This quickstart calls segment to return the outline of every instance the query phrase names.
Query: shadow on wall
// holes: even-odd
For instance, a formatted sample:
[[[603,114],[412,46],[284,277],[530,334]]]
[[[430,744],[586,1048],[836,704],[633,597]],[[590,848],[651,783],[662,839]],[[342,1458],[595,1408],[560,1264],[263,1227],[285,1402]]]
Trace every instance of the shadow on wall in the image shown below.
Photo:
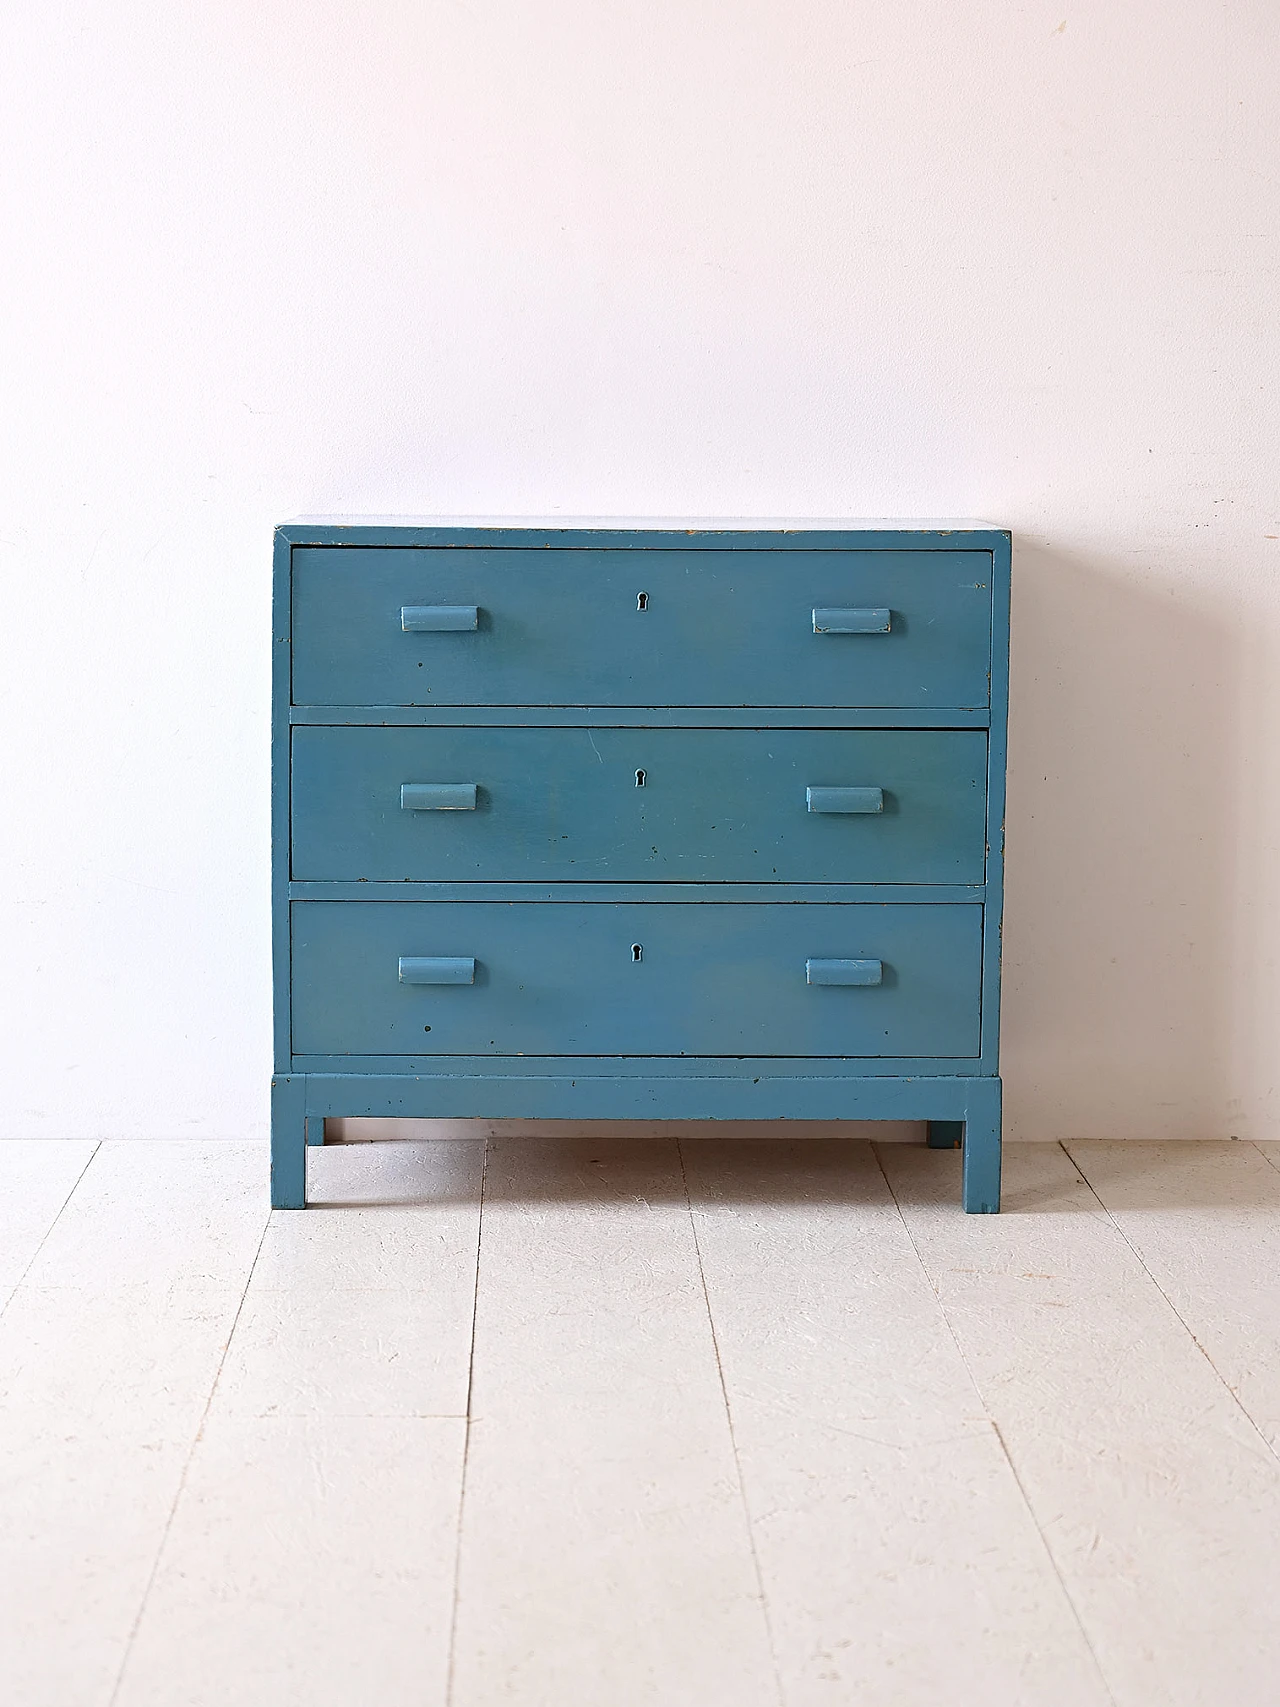
[[[1230,766],[1241,736],[1233,637],[1221,611],[1195,603],[1198,588],[1143,578],[1135,562],[1080,558],[1030,544],[1015,545],[1002,1038],[1007,1138],[1230,1137],[1234,917],[1229,916],[1239,832],[1239,791]]]

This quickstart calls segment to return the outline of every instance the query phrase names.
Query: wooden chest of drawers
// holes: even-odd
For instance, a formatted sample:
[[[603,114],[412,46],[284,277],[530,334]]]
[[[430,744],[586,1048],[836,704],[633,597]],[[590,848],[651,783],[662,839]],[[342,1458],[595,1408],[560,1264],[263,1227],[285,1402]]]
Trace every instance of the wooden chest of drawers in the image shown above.
[[[275,984],[271,1199],[278,1208],[304,1205],[307,1140],[320,1141],[325,1115],[446,1117],[927,1119],[931,1144],[964,1144],[964,1208],[993,1213],[999,1202],[998,1002],[1010,536],[988,527],[627,528],[299,521],[276,531],[274,641],[273,883]]]

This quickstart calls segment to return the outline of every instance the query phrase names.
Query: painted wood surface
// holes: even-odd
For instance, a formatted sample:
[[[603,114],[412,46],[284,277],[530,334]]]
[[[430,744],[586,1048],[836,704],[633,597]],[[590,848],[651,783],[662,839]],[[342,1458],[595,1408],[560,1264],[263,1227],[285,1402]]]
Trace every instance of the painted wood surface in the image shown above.
[[[1268,1433],[1280,1377],[1275,1229],[1280,1146],[1106,1144],[1008,1147],[1005,1216],[978,1223],[956,1215],[961,1157],[842,1139],[550,1138],[518,1125],[488,1143],[449,1140],[333,1145],[312,1154],[311,1214],[266,1216],[260,1145],[106,1140],[83,1171],[81,1146],[0,1143],[1,1227],[44,1230],[0,1320],[0,1700],[81,1707],[351,1707],[488,1707],[489,1702],[689,1702],[691,1707],[862,1707],[1202,1707],[1271,1701],[1280,1655],[1272,1589],[1280,1569],[1280,1464]]]
[[[923,1707],[941,1702],[1034,1703],[1036,1707],[1110,1707],[1107,1691],[972,1375],[952,1336],[871,1147],[828,1138],[794,1142],[682,1141],[680,1147],[746,1503],[751,1520],[784,1700],[809,1707]]]
[[[716,551],[745,544],[757,549],[805,551],[810,550],[957,548],[997,551],[1008,542],[1008,532],[987,521],[970,519],[871,519],[712,517],[602,518],[556,516],[439,518],[416,516],[365,516],[303,515],[277,525],[276,536],[286,546],[361,546],[386,544],[389,539],[402,546],[510,547],[519,549],[610,550],[647,550],[657,543],[687,551]]]
[[[987,891],[984,885],[916,884],[813,884],[781,886],[775,883],[705,884],[670,882],[657,887],[649,883],[613,883],[606,892],[598,882],[510,882],[493,880],[436,882],[403,879],[305,882],[284,884],[286,899],[297,901],[336,900],[374,901],[379,900],[597,902],[603,897],[616,901],[643,903],[656,900],[716,906],[730,902],[764,902],[785,905],[814,902],[935,905],[983,902]]]
[[[293,725],[343,726],[348,725],[440,727],[509,727],[516,715],[522,728],[609,727],[646,728],[809,728],[819,722],[823,728],[988,728],[988,708],[946,707],[943,712],[915,707],[822,707],[818,717],[810,706],[756,704],[749,706],[521,706],[515,709],[507,706],[390,706],[375,703],[320,706],[286,703],[286,723]]]
[[[398,729],[298,728],[293,732],[292,873],[295,880],[432,879],[980,884],[985,876],[986,736],[976,731]],[[417,791],[467,790],[475,811],[431,808],[455,797]]]
[[[1280,1163],[1280,1145],[1227,1141],[1118,1144],[1071,1142],[1066,1149],[1129,1246],[1273,1453],[1280,1457],[1280,1172],[1268,1159]]]
[[[505,1060],[488,1056],[424,1058],[363,1056],[298,1057],[309,1113],[388,1118],[520,1118],[582,1121],[667,1120],[721,1121],[926,1120],[966,1121],[989,1079],[939,1072],[938,1060],[797,1058],[572,1058]]]
[[[86,1167],[55,1141],[39,1145],[47,1170],[32,1155],[11,1173],[7,1143],[0,1145],[1,1196],[25,1198],[28,1220],[68,1187],[68,1168],[79,1177],[0,1316],[0,1701],[108,1707],[267,1221],[260,1144],[185,1140],[101,1144]]]
[[[503,1700],[547,1705],[589,1700],[626,1707],[701,1707],[708,1702],[774,1707],[778,1700],[767,1621],[722,1393],[678,1152],[672,1142],[529,1139],[490,1142],[486,1173],[483,1263],[477,1293],[471,1429],[459,1564],[453,1707],[485,1707]]]
[[[1109,1212],[1061,1146],[1045,1144],[1010,1149],[1004,1215],[981,1223],[953,1215],[951,1196],[960,1159],[909,1146],[883,1146],[880,1156],[927,1274],[984,1399],[1118,1707],[1191,1707],[1270,1700],[1280,1668],[1280,1621],[1275,1616],[1274,1585],[1280,1578],[1280,1462],[1141,1259],[1120,1215]],[[1219,1186],[1202,1203],[1181,1168],[1188,1240],[1177,1265],[1189,1283],[1220,1241]],[[1147,1177],[1141,1194],[1149,1204],[1173,1197],[1154,1145],[1099,1146],[1108,1174]],[[1270,1189],[1241,1145],[1239,1164],[1217,1163],[1243,1197],[1260,1188],[1259,1209],[1271,1201]],[[1248,1243],[1255,1263],[1271,1242],[1265,1215],[1254,1214]],[[1270,1364],[1269,1347],[1256,1343],[1258,1364]]]
[[[279,529],[276,542],[273,803],[275,1026],[272,1203],[301,1208],[307,1198],[307,1141],[328,1114],[485,1114],[580,1118],[923,1118],[963,1129],[965,1209],[992,1213],[1000,1194],[999,971],[1008,642],[1009,536],[985,527],[631,530],[302,522]],[[848,902],[828,922],[880,917],[883,939],[794,936],[833,902]],[[399,922],[414,917],[434,935],[406,942]],[[434,940],[445,921],[479,940]]]
[[[791,554],[781,575],[778,554],[747,547],[697,554],[654,546],[640,558],[629,552],[406,549],[390,543],[381,548],[297,549],[293,552],[293,698],[297,703],[731,705],[774,704],[969,707],[987,705],[991,639],[992,557],[981,551],[813,551]],[[835,603],[891,606],[891,626],[883,633],[814,634],[813,609]],[[479,607],[477,630],[405,634],[400,610],[417,603]]]
[[[658,902],[624,907],[603,901],[593,904],[295,903],[293,910],[293,1046],[297,1052],[524,1055],[776,1055],[976,1057],[978,1051],[982,909],[977,906],[672,905]],[[819,987],[807,978],[806,963],[817,957],[882,961],[882,976],[874,986]],[[424,986],[405,984],[398,971],[402,956],[475,960],[474,981]]]
[[[272,1217],[253,1269],[198,1440],[194,1444],[120,1681],[117,1707],[219,1707],[231,1701],[251,1707],[306,1701],[309,1707],[347,1707],[355,1701],[406,1707],[445,1702],[478,1243],[482,1145],[466,1143],[329,1147],[313,1166],[315,1214]]]

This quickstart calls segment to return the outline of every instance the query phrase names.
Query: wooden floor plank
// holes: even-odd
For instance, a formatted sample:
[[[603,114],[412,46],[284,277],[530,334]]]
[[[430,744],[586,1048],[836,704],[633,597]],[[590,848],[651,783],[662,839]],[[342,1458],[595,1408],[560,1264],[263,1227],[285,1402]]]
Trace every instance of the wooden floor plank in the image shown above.
[[[174,1525],[114,1707],[428,1707],[442,1707],[445,1696],[465,1421],[392,1417],[249,1417],[212,1415],[189,1470]]]
[[[142,1288],[166,1297],[228,1290],[241,1293],[268,1219],[264,1191],[266,1151],[260,1144],[188,1140],[134,1141],[106,1140],[24,1278],[29,1288],[74,1288],[90,1292]]]
[[[481,1141],[330,1146],[311,1154],[308,1211],[272,1215],[126,1667],[118,1706],[342,1707],[366,1700],[380,1707],[412,1707],[443,1702],[449,1651],[478,1243],[483,1149]]]
[[[1280,1578],[1280,1467],[1063,1150],[1048,1144],[1007,1148],[1004,1211],[998,1218],[957,1215],[958,1156],[886,1145],[880,1156],[952,1328],[1000,1434],[1119,1707],[1204,1707],[1271,1699],[1280,1669],[1280,1623],[1274,1613],[1274,1585]]]
[[[672,1141],[524,1138],[490,1143],[478,1291],[471,1425],[463,1509],[453,1707],[568,1707],[576,1702],[631,1707],[777,1707],[778,1694],[676,1148]]]
[[[67,1201],[97,1146],[95,1141],[0,1139],[0,1313]]]
[[[868,1144],[844,1140],[792,1143],[694,1142],[682,1146],[710,1302],[787,1707],[873,1707],[943,1701],[958,1707],[1087,1707],[1109,1701],[1086,1642]]]
[[[1229,1142],[1093,1142],[1068,1144],[1069,1154],[1225,1383],[1274,1450],[1280,1453],[1280,1175],[1251,1143]]]
[[[0,1320],[0,1701],[97,1707],[108,1703],[266,1221],[264,1145],[117,1142],[102,1144]]]
[[[483,1239],[478,1142],[329,1146],[310,1157],[315,1210],[266,1218],[263,1146],[105,1142],[68,1197],[71,1150],[13,1171],[0,1228],[27,1270],[0,1322],[0,1700],[32,1707],[106,1707],[124,1667],[116,1705],[444,1703],[454,1589],[458,1611],[452,1707],[589,1703],[814,1707],[1102,1703],[1090,1647],[1118,1707],[1207,1707],[1271,1699],[1280,1669],[1280,1468],[1276,1456],[1278,1155],[1250,1145],[1073,1145],[1090,1185],[1060,1146],[1009,1146],[1002,1216],[960,1215],[956,1156],[897,1144],[879,1149],[902,1220],[860,1143],[685,1143],[691,1214],[673,1141],[516,1138],[493,1143]],[[471,1423],[465,1423],[472,1306],[479,1303]],[[465,1452],[461,1576],[454,1582]]]
[[[331,1146],[311,1151],[308,1210],[272,1216],[220,1381],[218,1411],[246,1416],[466,1416],[484,1142],[412,1142]]]

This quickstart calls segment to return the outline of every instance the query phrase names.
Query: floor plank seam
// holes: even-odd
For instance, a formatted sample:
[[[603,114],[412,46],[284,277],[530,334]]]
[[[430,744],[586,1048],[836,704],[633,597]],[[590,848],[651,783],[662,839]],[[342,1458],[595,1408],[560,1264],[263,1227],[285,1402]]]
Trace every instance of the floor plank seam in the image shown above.
[[[983,1390],[929,1271],[880,1156],[879,1146],[873,1143],[871,1148],[927,1286],[934,1295],[940,1314],[1007,1465],[1015,1486],[1033,1525],[1049,1565],[1093,1663],[1097,1677],[1111,1707],[1117,1707],[1117,1701],[1083,1618],[1061,1570],[996,1417],[992,1413]]]
[[[185,1460],[178,1484],[128,1638],[107,1707],[115,1707],[125,1680],[129,1663],[149,1600],[160,1570],[178,1510],[185,1492],[192,1463],[201,1442],[261,1253],[270,1221],[270,1213],[264,1218],[261,1231],[211,1383],[207,1399]]]
[[[1280,1172],[1280,1146],[1273,1141],[1267,1142],[1255,1141],[1253,1147],[1258,1150],[1270,1166]],[[1273,1150],[1277,1151],[1276,1155],[1271,1155]]]
[[[1280,1453],[1264,1433],[1238,1394],[1219,1370],[1211,1354],[1196,1334],[1146,1262],[1140,1251],[1111,1212],[1077,1160],[1063,1142],[1062,1148],[1082,1182],[1098,1204],[1103,1213],[1211,1370],[1270,1457],[1280,1463]]]
[[[98,1140],[73,1181],[56,1213],[38,1242],[30,1258],[0,1306],[0,1318],[18,1293],[82,1181],[88,1168],[101,1149],[102,1140]]]
[[[453,1578],[453,1588],[446,1674],[445,1707],[451,1707],[454,1695],[457,1636],[460,1599],[460,1573],[468,1462],[472,1428],[472,1395],[474,1380],[476,1333],[483,1234],[483,1220],[490,1142],[487,1134],[483,1140],[476,1237],[476,1258],[465,1405],[462,1457],[460,1469]]]
[[[699,1279],[701,1285],[734,1462],[743,1514],[774,1675],[775,1687],[780,1707],[785,1707],[786,1698],[783,1686],[771,1616],[744,1479],[730,1401],[709,1294],[681,1142],[677,1137],[675,1142],[691,1231]]]

